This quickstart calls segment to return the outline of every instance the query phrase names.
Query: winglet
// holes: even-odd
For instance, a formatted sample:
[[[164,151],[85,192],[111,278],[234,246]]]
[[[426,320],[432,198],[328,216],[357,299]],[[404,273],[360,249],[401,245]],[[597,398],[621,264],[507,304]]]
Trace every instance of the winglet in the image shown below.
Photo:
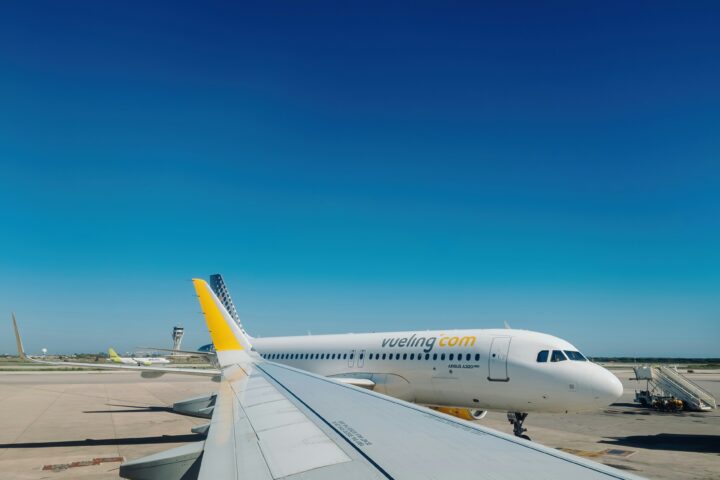
[[[209,286],[204,280],[195,278],[193,282],[206,322],[212,340],[216,350],[220,354],[223,352],[236,352],[245,350],[248,353],[253,349],[249,339],[233,319]],[[221,366],[223,362],[221,359]]]
[[[13,324],[19,358],[24,360],[28,358],[25,353],[20,335],[15,316],[13,311],[12,316]]]

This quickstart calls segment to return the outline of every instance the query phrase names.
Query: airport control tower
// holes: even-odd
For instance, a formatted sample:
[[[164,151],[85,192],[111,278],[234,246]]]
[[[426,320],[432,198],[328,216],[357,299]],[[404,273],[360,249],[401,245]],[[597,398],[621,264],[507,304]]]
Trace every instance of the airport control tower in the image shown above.
[[[181,345],[181,343],[184,333],[184,329],[183,327],[175,326],[173,329],[172,335],[173,343],[173,350],[179,350]]]

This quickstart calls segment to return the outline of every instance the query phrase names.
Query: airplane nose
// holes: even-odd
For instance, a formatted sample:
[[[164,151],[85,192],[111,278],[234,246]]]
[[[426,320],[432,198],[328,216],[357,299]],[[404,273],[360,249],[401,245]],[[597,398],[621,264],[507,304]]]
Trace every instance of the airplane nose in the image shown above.
[[[602,367],[598,366],[598,370],[595,376],[595,380],[593,383],[593,392],[598,402],[604,405],[608,405],[614,402],[622,396],[624,389],[622,383],[614,374]]]

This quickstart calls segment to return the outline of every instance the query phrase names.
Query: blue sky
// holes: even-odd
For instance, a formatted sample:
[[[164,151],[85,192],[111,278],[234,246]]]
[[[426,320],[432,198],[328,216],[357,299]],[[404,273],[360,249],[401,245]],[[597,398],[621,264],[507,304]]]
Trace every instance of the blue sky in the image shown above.
[[[476,2],[376,2],[138,3],[9,2],[0,6],[0,309],[8,318],[0,352],[14,351],[8,313],[16,311],[30,351],[100,351],[111,345],[123,351],[142,344],[168,345],[173,324],[186,326],[185,347],[196,347],[208,340],[189,279],[223,272],[249,332],[259,336],[438,328],[498,327],[504,324],[557,334],[592,355],[720,355],[720,8],[715,2],[527,2],[487,4]]]

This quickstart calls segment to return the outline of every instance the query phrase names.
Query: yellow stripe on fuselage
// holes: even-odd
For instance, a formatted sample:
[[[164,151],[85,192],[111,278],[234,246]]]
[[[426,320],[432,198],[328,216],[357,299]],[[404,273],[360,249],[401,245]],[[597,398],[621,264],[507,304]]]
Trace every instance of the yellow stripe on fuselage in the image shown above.
[[[209,332],[216,351],[237,350],[243,350],[243,348],[234,334],[230,326],[215,302],[210,292],[209,287],[205,281],[200,279],[193,279],[193,283],[201,305]]]

